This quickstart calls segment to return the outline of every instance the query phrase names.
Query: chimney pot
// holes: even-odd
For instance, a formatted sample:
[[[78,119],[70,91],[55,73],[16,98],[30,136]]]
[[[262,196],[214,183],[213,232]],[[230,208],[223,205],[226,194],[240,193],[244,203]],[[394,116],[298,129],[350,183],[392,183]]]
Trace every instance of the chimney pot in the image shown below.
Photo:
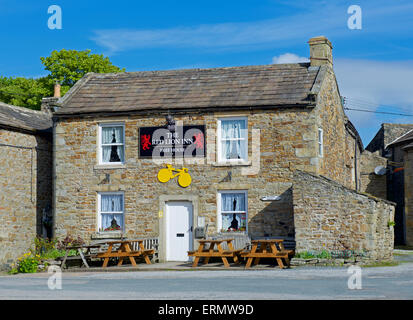
[[[57,83],[54,86],[54,96],[55,98],[59,98],[61,97],[61,93],[60,88],[61,90],[61,85]]]
[[[333,66],[332,49],[332,45],[330,41],[324,36],[320,36],[312,38],[308,41],[310,48],[310,65],[313,66],[329,65],[331,67]]]

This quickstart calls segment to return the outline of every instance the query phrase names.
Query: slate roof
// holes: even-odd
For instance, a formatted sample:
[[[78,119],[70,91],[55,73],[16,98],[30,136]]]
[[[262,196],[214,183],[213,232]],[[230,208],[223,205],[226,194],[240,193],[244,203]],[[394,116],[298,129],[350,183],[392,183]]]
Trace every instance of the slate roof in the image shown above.
[[[310,95],[321,67],[310,67],[309,63],[278,64],[255,66],[203,69],[193,69],[115,73],[106,74],[90,73],[77,82],[75,86],[59,101],[60,108],[53,115],[70,115],[103,112],[124,112],[140,110],[184,110],[194,108],[227,108],[273,106],[304,106],[312,104]]]
[[[26,108],[9,105],[4,103],[0,102],[0,126],[10,128],[14,128],[27,131],[36,132],[47,131],[51,132],[52,125],[52,121],[51,116],[43,112],[33,110]]]
[[[401,144],[409,142],[413,142],[413,130],[410,130],[405,134],[401,136],[392,142],[386,147],[393,145]]]
[[[413,143],[411,143],[406,146],[402,148],[403,150],[412,149],[413,149]]]

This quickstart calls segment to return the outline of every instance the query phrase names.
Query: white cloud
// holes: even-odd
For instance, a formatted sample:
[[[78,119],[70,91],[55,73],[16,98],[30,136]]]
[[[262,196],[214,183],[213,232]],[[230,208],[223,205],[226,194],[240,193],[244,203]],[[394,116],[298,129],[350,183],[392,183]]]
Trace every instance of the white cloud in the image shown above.
[[[377,106],[381,105],[395,106],[407,113],[413,113],[413,83],[412,79],[413,73],[413,61],[378,61],[366,60],[336,59],[334,63],[334,67],[336,75],[340,88],[341,95],[352,98],[355,105],[357,104],[361,107],[369,104],[365,102],[371,102]]]
[[[265,47],[286,47],[292,44],[301,43],[315,36],[324,35],[330,38],[354,36],[348,29],[346,24],[348,3],[344,1],[332,2],[328,1],[314,1],[311,6],[300,6],[299,14],[279,17],[275,19],[235,23],[204,24],[192,26],[179,26],[161,29],[107,29],[95,30],[92,40],[107,50],[109,54],[130,50],[149,48],[205,48],[238,50],[242,48],[246,50],[255,50]],[[363,34],[401,36],[406,35],[411,36],[410,31],[413,27],[411,16],[413,12],[413,5],[406,0],[395,0],[390,3],[385,0],[378,0],[371,4],[362,4],[363,11],[368,17],[368,27],[363,27]],[[295,7],[291,3],[289,7]]]
[[[273,57],[272,62],[274,64],[296,63],[307,62],[309,62],[309,59],[305,57],[301,57],[295,54],[291,53],[286,53],[279,56],[277,56]]]
[[[374,111],[407,114],[413,114],[413,84],[412,80],[413,70],[413,61],[383,61],[340,59],[334,60],[334,67],[341,95],[348,98],[347,107],[355,109],[361,109]],[[413,117],[403,117],[395,115],[373,113],[347,110],[346,112],[350,119],[362,135],[364,143],[367,144],[380,127],[381,123],[413,123]]]

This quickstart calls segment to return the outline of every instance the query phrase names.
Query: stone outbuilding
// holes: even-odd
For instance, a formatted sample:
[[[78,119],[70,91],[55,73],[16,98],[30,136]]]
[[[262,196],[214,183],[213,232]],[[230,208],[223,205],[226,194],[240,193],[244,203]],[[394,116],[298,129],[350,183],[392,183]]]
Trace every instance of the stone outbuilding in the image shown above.
[[[5,268],[9,265],[19,256],[28,250],[32,245],[36,235],[46,235],[43,227],[47,222],[44,217],[52,217],[51,203],[52,199],[52,124],[51,115],[46,113],[9,105],[0,102],[0,185],[1,189],[0,196],[0,267]]]
[[[55,234],[59,239],[69,234],[86,239],[159,237],[160,260],[184,261],[188,259],[187,252],[196,245],[197,232],[208,227],[208,233],[247,233],[251,238],[276,237],[298,241],[293,190],[304,176],[293,174],[298,170],[328,179],[348,190],[360,190],[360,164],[363,147],[357,132],[345,115],[333,67],[331,42],[323,36],[310,39],[310,63],[302,63],[222,68],[119,73],[115,74],[87,74],[62,98],[55,103],[53,117],[54,202]],[[365,218],[392,219],[392,205],[380,206],[367,201],[362,205],[376,215],[358,215],[358,223],[366,224]],[[351,192],[345,192],[345,200],[342,193],[337,193],[342,205],[334,214],[341,215],[347,201],[352,203],[356,215],[361,210]],[[315,248],[324,240],[311,231],[307,241],[301,241],[300,251]],[[298,195],[300,209],[304,212],[312,199]],[[311,225],[315,232],[324,226],[315,219]],[[342,232],[345,239],[352,237],[353,228]],[[325,249],[343,250],[347,247],[334,244]],[[357,231],[363,237],[373,229],[364,228]],[[376,250],[375,245],[370,243],[368,250]],[[335,201],[334,192],[329,201]],[[322,208],[328,213],[328,205]]]

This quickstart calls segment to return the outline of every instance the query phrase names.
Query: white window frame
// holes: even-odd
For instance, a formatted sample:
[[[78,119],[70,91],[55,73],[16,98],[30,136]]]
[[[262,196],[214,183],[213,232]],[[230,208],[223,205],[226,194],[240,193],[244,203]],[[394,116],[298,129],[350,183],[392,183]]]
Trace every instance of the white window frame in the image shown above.
[[[217,230],[220,234],[221,233],[222,227],[222,212],[221,208],[222,202],[221,195],[227,193],[243,193],[245,196],[245,208],[246,226],[246,230],[244,231],[238,231],[236,232],[244,233],[248,233],[248,227],[249,223],[248,222],[248,190],[219,190],[217,193]],[[239,213],[239,211],[233,212],[235,211],[225,211],[226,214],[237,213]]]
[[[99,123],[98,136],[98,161],[99,165],[110,165],[123,164],[126,162],[125,133],[125,123],[121,123],[117,122],[119,123]],[[123,131],[123,143],[107,144],[102,144],[102,128],[105,127],[122,127]],[[123,148],[124,161],[118,162],[103,162],[103,146],[113,146],[111,145],[122,146]]]
[[[124,232],[125,228],[125,198],[124,193],[123,191],[120,191],[116,192],[98,192],[98,210],[97,215],[98,229],[97,229],[99,233],[107,233],[120,232]],[[119,231],[106,231],[100,230],[104,228],[102,228],[102,222],[101,201],[101,196],[104,195],[122,195],[122,211],[118,212],[102,213],[105,214],[122,214],[123,216],[123,225]]]
[[[218,118],[217,121],[217,155],[218,163],[240,163],[248,162],[248,117],[240,116],[238,117],[226,117]],[[242,138],[238,140],[242,140],[244,139],[246,153],[245,151],[245,159],[229,159],[223,158],[222,151],[222,147],[221,126],[221,121],[226,121],[229,120],[243,120],[245,121],[246,133],[245,138]]]
[[[323,133],[323,129],[319,128],[318,129],[317,141],[318,149],[318,154],[321,159],[324,155],[324,148],[323,139],[324,141]]]

